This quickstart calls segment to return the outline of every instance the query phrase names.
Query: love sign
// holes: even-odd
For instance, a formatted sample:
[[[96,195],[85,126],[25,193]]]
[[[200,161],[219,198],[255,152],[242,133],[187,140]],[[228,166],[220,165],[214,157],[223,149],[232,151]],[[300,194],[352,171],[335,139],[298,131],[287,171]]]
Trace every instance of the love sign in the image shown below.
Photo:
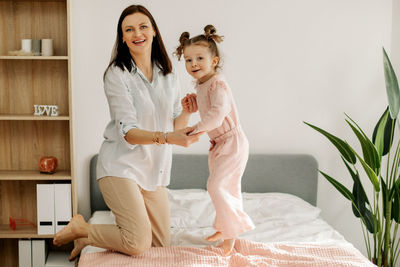
[[[43,116],[44,114],[48,116],[58,116],[58,106],[56,105],[34,105],[34,111],[35,109],[34,115],[39,116]]]

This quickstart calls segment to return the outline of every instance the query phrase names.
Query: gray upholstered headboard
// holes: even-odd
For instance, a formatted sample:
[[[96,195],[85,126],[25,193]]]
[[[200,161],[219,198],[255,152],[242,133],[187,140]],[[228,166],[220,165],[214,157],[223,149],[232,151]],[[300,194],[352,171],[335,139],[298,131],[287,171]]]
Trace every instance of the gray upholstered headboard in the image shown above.
[[[285,154],[251,154],[242,180],[242,191],[251,193],[260,192],[276,192],[289,193],[300,197],[313,205],[316,205],[318,174],[318,167],[316,159],[309,155]],[[206,189],[206,184],[208,176],[208,155],[192,154],[174,154],[173,158],[170,184],[167,188],[174,189],[180,189],[197,188]],[[96,174],[97,154],[91,159],[90,166],[90,189],[91,209],[92,213],[97,210],[108,210],[100,191],[96,179]]]

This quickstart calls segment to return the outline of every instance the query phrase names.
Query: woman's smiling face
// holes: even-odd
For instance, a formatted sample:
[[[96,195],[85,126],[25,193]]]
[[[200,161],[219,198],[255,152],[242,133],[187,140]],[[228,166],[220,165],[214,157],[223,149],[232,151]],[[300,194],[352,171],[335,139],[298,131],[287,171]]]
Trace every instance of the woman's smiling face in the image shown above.
[[[149,52],[151,53],[152,43],[155,33],[150,20],[147,16],[138,12],[133,14],[126,16],[122,22],[122,30],[123,36],[122,38],[124,43],[126,43],[129,49],[131,54],[141,54]]]

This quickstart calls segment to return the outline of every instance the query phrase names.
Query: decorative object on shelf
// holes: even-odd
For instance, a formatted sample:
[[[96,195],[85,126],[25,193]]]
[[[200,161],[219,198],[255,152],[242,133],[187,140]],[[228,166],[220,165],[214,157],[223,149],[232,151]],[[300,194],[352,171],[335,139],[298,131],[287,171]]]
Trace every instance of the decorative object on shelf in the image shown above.
[[[21,42],[21,50],[25,52],[32,52],[32,39],[22,39]]]
[[[21,41],[21,50],[9,51],[8,50],[8,55],[15,56],[39,56],[41,51],[41,40],[23,39]]]
[[[34,111],[35,109],[34,115],[38,116],[42,116],[45,112],[47,116],[58,116],[58,106],[56,105],[36,105],[35,103],[34,107]]]
[[[9,222],[10,228],[14,231],[16,230],[17,226],[28,225],[33,226],[31,227],[36,227],[36,224],[26,219],[22,218],[15,218],[9,217]]]
[[[39,168],[41,173],[53,174],[55,171],[57,167],[58,163],[57,158],[52,156],[44,156],[46,157],[42,157],[39,162]]]
[[[41,52],[42,56],[53,56],[53,39],[42,39],[41,42]]]
[[[38,55],[39,56],[41,52],[41,40],[39,39],[33,39],[32,42],[32,51],[34,55]]]
[[[8,55],[13,56],[34,56],[34,53],[32,52],[27,52],[23,50],[16,50],[14,51],[8,51]]]
[[[316,126],[305,122],[309,126],[322,134],[338,149],[342,159],[353,181],[353,191],[324,172],[320,172],[343,196],[351,202],[352,210],[355,216],[360,219],[365,244],[369,259],[377,266],[394,267],[400,254],[400,240],[398,236],[398,230],[400,223],[400,142],[394,135],[396,126],[399,126],[400,92],[397,77],[385,50],[383,48],[383,57],[386,91],[389,105],[383,113],[375,127],[372,138],[368,137],[357,123],[346,114],[346,121],[361,144],[362,153],[357,153],[353,147],[344,140],[337,137]],[[358,169],[356,165],[357,159],[369,180],[373,190],[372,201],[367,194]],[[392,146],[395,141],[398,145]]]

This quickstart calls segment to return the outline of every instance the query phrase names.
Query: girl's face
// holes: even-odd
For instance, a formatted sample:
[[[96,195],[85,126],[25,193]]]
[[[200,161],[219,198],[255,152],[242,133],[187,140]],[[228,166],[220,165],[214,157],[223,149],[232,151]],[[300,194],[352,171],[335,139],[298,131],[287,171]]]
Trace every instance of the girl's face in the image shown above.
[[[212,55],[210,49],[208,48],[208,44],[204,43],[200,43],[198,44],[193,44],[184,47],[184,55],[186,70],[192,77],[196,79],[201,83],[205,82],[215,74],[215,67],[218,63],[219,59],[218,57]]]
[[[121,24],[123,36],[122,38],[123,42],[127,44],[131,54],[140,55],[149,52],[151,53],[152,43],[155,33],[150,20],[147,16],[143,14],[138,12],[125,17]]]

